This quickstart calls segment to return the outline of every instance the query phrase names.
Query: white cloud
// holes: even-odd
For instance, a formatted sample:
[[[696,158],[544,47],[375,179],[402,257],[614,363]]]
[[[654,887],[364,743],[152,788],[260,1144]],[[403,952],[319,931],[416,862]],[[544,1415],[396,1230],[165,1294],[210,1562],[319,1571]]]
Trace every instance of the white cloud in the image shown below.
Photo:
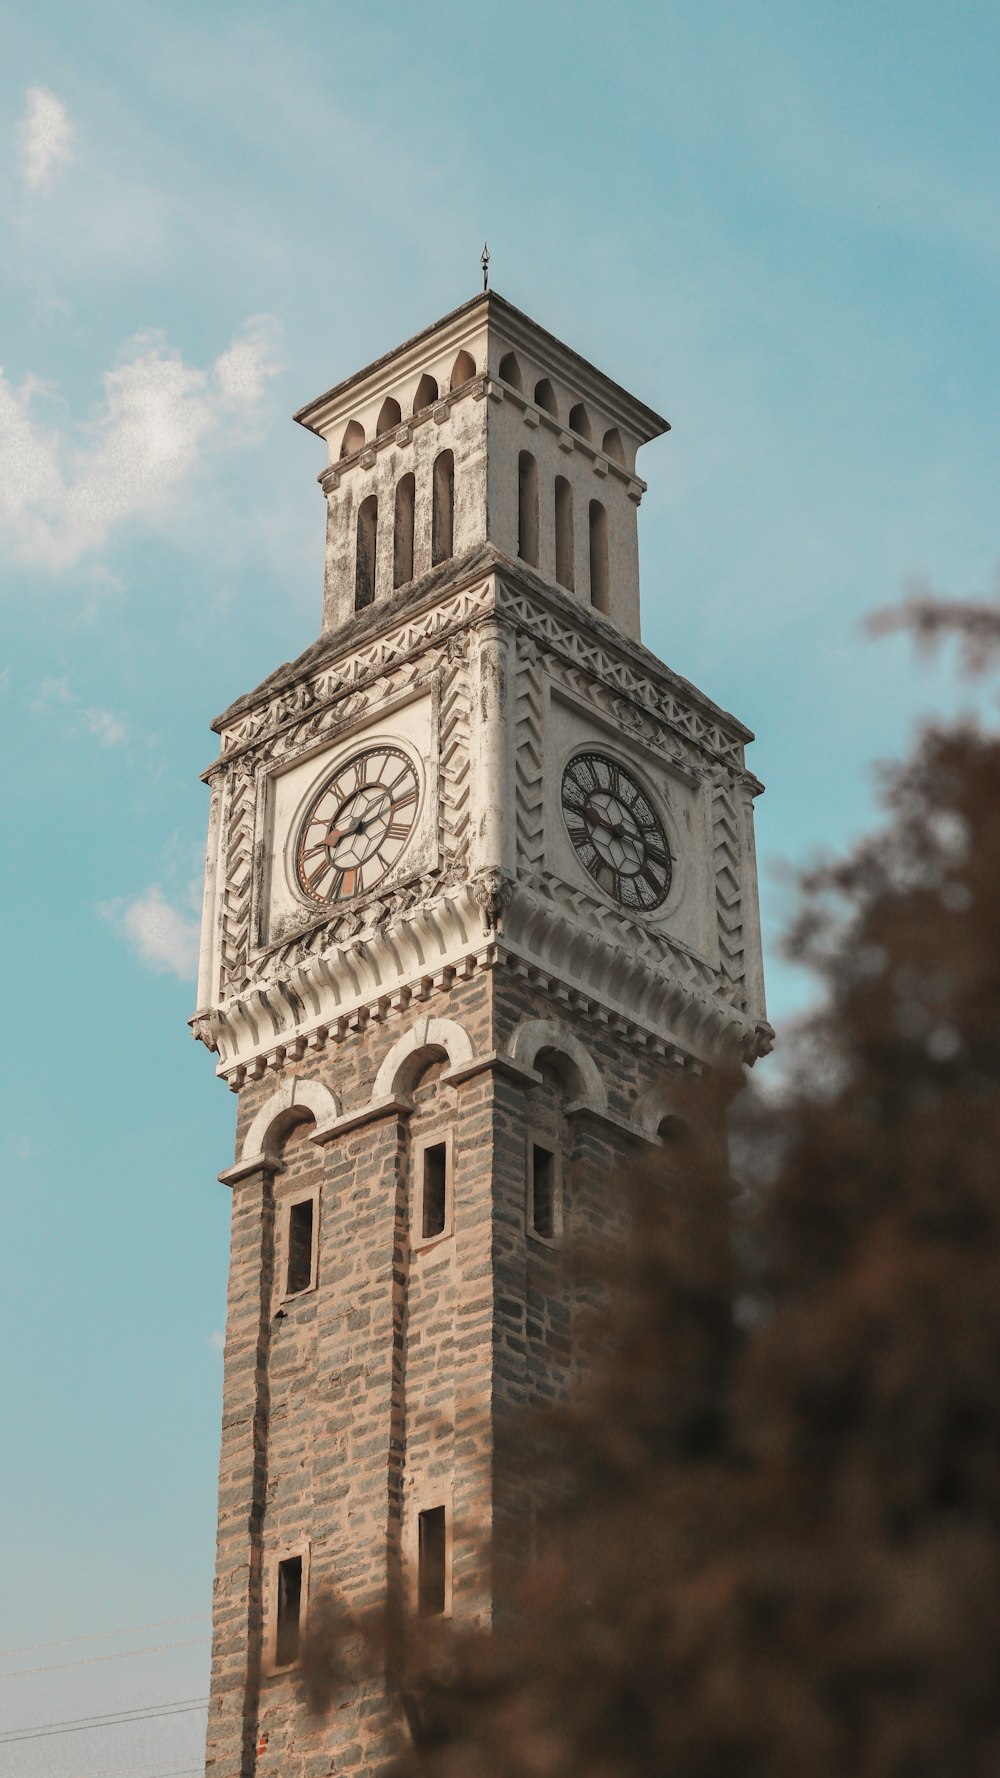
[[[139,895],[129,900],[120,898],[101,905],[99,910],[123,935],[143,962],[157,973],[171,973],[184,980],[192,979],[196,975],[199,941],[199,922],[171,905],[157,884],[152,884]]]
[[[120,744],[127,738],[128,730],[126,719],[122,716],[101,708],[88,708],[83,713],[85,722],[90,732],[96,736],[102,746],[108,747]]]
[[[23,177],[29,191],[42,191],[50,185],[56,169],[71,160],[73,129],[66,108],[60,99],[46,87],[34,86],[27,90],[25,112],[20,125],[20,145]]]
[[[252,410],[277,368],[275,324],[266,317],[256,316],[207,372],[189,365],[157,333],[135,337],[121,363],[105,374],[102,409],[96,418],[74,428],[69,437],[36,416],[43,385],[31,377],[17,391],[0,375],[0,526],[18,559],[56,571],[103,547],[112,532],[129,523],[161,524],[214,436],[226,437],[225,423]],[[243,427],[234,436],[240,442],[246,435]]]
[[[227,350],[217,358],[213,367],[213,373],[222,398],[227,402],[238,405],[259,400],[267,380],[279,367],[276,349],[277,335],[273,319],[265,315],[256,315],[247,320],[242,337],[237,338]]]

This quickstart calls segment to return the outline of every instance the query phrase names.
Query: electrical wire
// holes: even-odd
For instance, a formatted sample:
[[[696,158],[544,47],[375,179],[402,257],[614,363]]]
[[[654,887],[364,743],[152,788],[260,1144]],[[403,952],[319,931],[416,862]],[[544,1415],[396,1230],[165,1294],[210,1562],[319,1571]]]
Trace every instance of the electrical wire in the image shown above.
[[[16,1655],[76,1644],[96,1639],[105,1639],[120,1635],[135,1634],[155,1628],[172,1627],[182,1624],[206,1621],[209,1614],[203,1611],[196,1614],[164,1620],[159,1620],[99,1632],[93,1631],[76,1636],[28,1645],[19,1645],[0,1650],[0,1660]]]
[[[208,1698],[190,1700],[173,1700],[160,1705],[138,1706],[129,1710],[73,1719],[69,1719],[41,1725],[28,1725],[13,1731],[0,1731],[0,1746],[100,1727],[116,1726],[122,1723],[147,1721],[169,1716],[184,1714],[207,1708]]]
[[[198,1637],[130,1650],[119,1651],[98,1656],[84,1657],[69,1661],[42,1665],[0,1673],[0,1680],[71,1669],[94,1664],[98,1664],[181,1648],[194,1646],[208,1641],[210,1637],[206,1634]]]
[[[116,1768],[114,1771],[84,1775],[84,1778],[203,1778],[204,1770],[204,1763],[196,1767],[160,1769],[139,1771],[134,1768]]]
[[[196,1768],[180,1768],[172,1767],[168,1769],[159,1768],[140,1771],[135,1768],[116,1768],[112,1771],[84,1775],[84,1778],[203,1778],[204,1770],[204,1762]]]

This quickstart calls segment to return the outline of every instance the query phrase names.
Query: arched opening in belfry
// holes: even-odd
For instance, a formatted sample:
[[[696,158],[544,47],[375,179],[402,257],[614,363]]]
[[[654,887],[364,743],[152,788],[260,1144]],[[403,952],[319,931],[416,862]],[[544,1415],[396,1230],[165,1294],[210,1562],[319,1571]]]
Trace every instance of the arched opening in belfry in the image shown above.
[[[557,417],[557,406],[555,394],[549,378],[543,378],[535,384],[534,399],[537,406],[545,410],[553,417]]]
[[[434,462],[432,488],[432,564],[436,565],[452,557],[454,544],[454,453],[449,449],[440,453]]]
[[[590,419],[584,403],[577,403],[572,407],[569,417],[569,428],[588,441],[592,439],[592,429]]]
[[[358,509],[357,532],[355,592],[355,611],[361,611],[374,602],[375,592],[378,504],[377,495],[367,496]]]
[[[412,412],[415,414],[430,406],[438,400],[439,390],[437,380],[425,372],[420,379],[414,395]]]
[[[361,423],[352,419],[348,424],[343,435],[339,455],[341,460],[353,455],[362,449],[366,442],[365,430]]]
[[[519,391],[523,391],[523,378],[518,358],[514,352],[510,351],[501,358],[498,370],[499,378],[510,386]]]
[[[592,606],[604,615],[609,615],[610,609],[608,525],[607,512],[600,502],[592,500],[589,506],[590,593]]]
[[[603,439],[603,451],[610,458],[624,468],[625,462],[625,452],[620,432],[615,426],[605,432]]]
[[[458,354],[452,369],[449,388],[453,391],[476,376],[476,367],[475,360],[469,352],[463,349]]]
[[[555,531],[556,553],[556,580],[569,591],[574,590],[574,531],[573,492],[570,484],[564,477],[558,476],[555,481]]]
[[[532,566],[538,567],[539,504],[537,463],[531,452],[521,451],[518,460],[518,553],[521,559]]]
[[[387,397],[383,403],[378,418],[376,428],[376,435],[380,436],[392,430],[400,424],[402,418],[400,404],[395,398]]]
[[[413,578],[414,552],[415,478],[411,472],[400,478],[395,491],[393,556],[393,587],[398,588],[408,583]]]

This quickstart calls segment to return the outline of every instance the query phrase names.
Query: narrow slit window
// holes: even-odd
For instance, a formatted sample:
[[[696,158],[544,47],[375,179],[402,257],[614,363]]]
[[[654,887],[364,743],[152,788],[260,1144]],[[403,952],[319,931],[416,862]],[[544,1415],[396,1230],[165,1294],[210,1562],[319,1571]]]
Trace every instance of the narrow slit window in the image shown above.
[[[538,566],[538,473],[537,462],[531,453],[524,451],[518,455],[518,553],[521,559],[533,566]]]
[[[378,505],[377,496],[371,495],[362,502],[358,510],[355,599],[355,611],[362,611],[374,602],[375,590]]]
[[[569,591],[574,590],[574,536],[573,493],[571,484],[561,475],[555,482],[556,575],[556,580]]]
[[[303,1563],[301,1555],[281,1561],[278,1566],[277,1591],[277,1614],[275,1660],[277,1666],[288,1666],[298,1658],[301,1636],[302,1574]]]
[[[591,501],[589,510],[590,584],[592,606],[606,616],[610,610],[608,530],[607,512],[599,501]]]
[[[422,1240],[429,1240],[443,1234],[446,1224],[447,1198],[447,1143],[441,1142],[427,1147],[423,1152],[423,1168],[420,1229]]]
[[[455,470],[453,452],[449,449],[440,453],[433,465],[432,508],[432,564],[436,565],[450,558],[453,554],[454,538]]]
[[[411,472],[400,478],[395,493],[393,584],[395,589],[407,584],[413,579],[414,540],[415,478]]]
[[[420,1512],[418,1518],[418,1594],[420,1615],[442,1615],[446,1605],[446,1510],[443,1505]]]
[[[555,1171],[555,1157],[552,1151],[538,1144],[532,1144],[531,1217],[533,1233],[546,1240],[554,1240],[556,1231]]]
[[[289,1211],[288,1236],[288,1255],[286,1292],[289,1296],[309,1289],[313,1281],[314,1202],[312,1197],[292,1204]]]

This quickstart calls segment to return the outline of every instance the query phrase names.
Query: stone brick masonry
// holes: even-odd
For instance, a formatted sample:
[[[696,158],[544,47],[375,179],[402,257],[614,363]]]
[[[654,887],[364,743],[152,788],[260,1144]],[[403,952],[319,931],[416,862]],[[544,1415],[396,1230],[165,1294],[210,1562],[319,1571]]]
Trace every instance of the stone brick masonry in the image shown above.
[[[439,1046],[412,1054],[404,1094],[352,1127],[349,1116],[367,1107],[378,1068],[413,1020],[409,1012],[375,1023],[287,1070],[333,1089],[345,1129],[318,1143],[314,1117],[279,1111],[264,1163],[234,1179],[207,1775],[211,1778],[317,1778],[328,1772],[358,1778],[382,1771],[404,1730],[401,1712],[382,1675],[363,1680],[326,1719],[310,1716],[302,1699],[300,1668],[274,1666],[277,1562],[301,1554],[306,1610],[327,1592],[355,1608],[377,1603],[396,1589],[413,1601],[417,1513],[444,1504],[450,1529],[449,1595],[455,1619],[491,1621],[495,1565],[525,1559],[533,1533],[532,1464],[524,1448],[528,1404],[560,1395],[573,1371],[586,1292],[568,1279],[567,1258],[580,1239],[604,1239],[620,1224],[620,1174],[636,1145],[637,1108],[653,1095],[683,1101],[684,1079],[662,1058],[630,1047],[595,1020],[565,1008],[562,1030],[586,1046],[608,1090],[607,1115],[572,1108],[581,1095],[576,1063],[554,1046],[527,1071],[495,1061],[450,1078],[449,1057]],[[554,1016],[544,992],[503,969],[483,970],[423,1003],[421,1015],[462,1025],[478,1058],[507,1055],[523,1022]],[[450,1141],[452,1205],[443,1235],[424,1243],[416,1224],[411,1160],[425,1142]],[[530,1234],[526,1195],[529,1142],[552,1149],[561,1171],[561,1233],[550,1243]],[[319,1253],[314,1288],[284,1297],[288,1203],[315,1191]],[[277,1084],[271,1071],[241,1090],[236,1152]]]

